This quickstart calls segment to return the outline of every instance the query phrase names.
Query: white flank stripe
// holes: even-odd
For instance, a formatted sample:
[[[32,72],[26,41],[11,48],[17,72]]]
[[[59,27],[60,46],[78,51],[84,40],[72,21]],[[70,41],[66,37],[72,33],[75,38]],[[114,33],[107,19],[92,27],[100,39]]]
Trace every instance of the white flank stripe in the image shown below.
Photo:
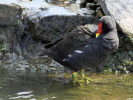
[[[66,61],[66,59],[63,59],[63,61]]]
[[[72,55],[68,55],[68,57],[72,57]]]
[[[87,48],[88,46],[89,45],[84,46]]]
[[[76,53],[83,53],[83,51],[77,50],[73,51]]]

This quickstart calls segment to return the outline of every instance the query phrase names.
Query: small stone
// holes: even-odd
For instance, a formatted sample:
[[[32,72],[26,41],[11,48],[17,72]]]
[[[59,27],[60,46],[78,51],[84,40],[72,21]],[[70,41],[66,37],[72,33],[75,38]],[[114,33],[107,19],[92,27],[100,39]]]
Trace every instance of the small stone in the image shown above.
[[[93,0],[82,0],[81,4],[80,2],[80,7],[83,8],[87,7],[86,6],[86,3],[89,2],[89,3],[93,3]]]
[[[111,95],[112,95],[112,93],[108,91],[104,94]]]
[[[93,3],[95,4],[99,1],[96,0],[94,0]]]
[[[96,9],[98,6],[96,4],[92,3],[87,3],[86,6],[89,10],[89,8],[92,9],[96,10]]]
[[[88,15],[95,15],[95,11],[94,10],[90,10],[86,8],[82,9],[84,13],[86,13]]]
[[[98,17],[100,17],[104,16],[103,12],[102,12],[100,7],[99,6],[96,10],[96,15],[97,13]]]

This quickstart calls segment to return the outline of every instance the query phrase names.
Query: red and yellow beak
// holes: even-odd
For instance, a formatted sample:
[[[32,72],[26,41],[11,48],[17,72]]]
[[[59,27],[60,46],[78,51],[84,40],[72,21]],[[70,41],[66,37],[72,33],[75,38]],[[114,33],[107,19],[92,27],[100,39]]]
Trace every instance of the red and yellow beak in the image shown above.
[[[98,30],[96,34],[96,38],[101,34],[102,30],[102,23],[100,21],[98,25]]]

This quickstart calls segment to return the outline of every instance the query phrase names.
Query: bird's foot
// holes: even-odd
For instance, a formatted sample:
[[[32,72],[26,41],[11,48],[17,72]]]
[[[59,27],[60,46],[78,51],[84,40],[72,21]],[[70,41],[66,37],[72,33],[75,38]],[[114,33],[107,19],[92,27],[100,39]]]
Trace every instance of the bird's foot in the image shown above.
[[[85,76],[84,75],[84,69],[83,69],[79,71],[79,75],[80,75],[78,78],[77,73],[78,72],[73,72],[72,77],[72,81],[73,85],[77,85],[77,84],[81,86],[84,84],[86,85],[89,84],[90,81],[93,81],[91,79]]]
[[[91,80],[92,82],[93,80],[85,76],[84,77],[85,84],[89,84]]]
[[[72,84],[73,86],[77,86],[77,84],[81,86],[82,86],[84,81],[80,79],[78,79],[77,72],[73,72],[72,77]]]
[[[91,79],[90,79],[86,77],[81,77],[83,78],[80,77],[72,81],[74,86],[79,85],[81,86],[89,84],[89,83]]]
[[[75,86],[77,82],[77,72],[74,71],[72,74],[72,85]]]
[[[83,80],[84,84],[88,84],[90,80],[89,78],[84,75],[84,69],[83,69],[79,71],[80,78]]]

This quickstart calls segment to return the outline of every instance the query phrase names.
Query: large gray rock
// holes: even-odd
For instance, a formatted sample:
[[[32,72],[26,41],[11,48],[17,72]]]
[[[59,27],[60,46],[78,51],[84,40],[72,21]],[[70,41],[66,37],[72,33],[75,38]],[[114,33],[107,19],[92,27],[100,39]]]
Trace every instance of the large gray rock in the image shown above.
[[[19,18],[19,13],[21,13],[21,9],[20,6],[14,5],[10,5],[0,4],[0,26],[11,25],[17,24],[17,22]]]
[[[65,35],[65,33],[69,32],[76,28],[77,26],[84,25],[88,23],[93,23],[96,19],[96,17],[92,17],[80,16],[47,16],[49,17],[45,17],[41,19],[39,24],[40,26],[39,32],[37,33],[40,33],[39,36],[41,38],[44,40],[50,41],[54,42],[61,38]],[[39,34],[34,34],[37,35]]]
[[[12,4],[11,5],[1,4],[0,5],[0,59],[1,64],[5,63],[7,61],[11,62],[16,61],[17,57],[18,57],[22,58],[21,45],[20,47],[21,41],[21,37],[23,33],[23,24],[21,18],[21,12],[22,10],[20,6]]]
[[[105,14],[105,15],[109,15],[113,17],[116,21],[120,27],[121,29],[125,34],[127,36],[131,39],[131,40],[133,44],[133,0],[98,0],[101,6],[102,7]]]

